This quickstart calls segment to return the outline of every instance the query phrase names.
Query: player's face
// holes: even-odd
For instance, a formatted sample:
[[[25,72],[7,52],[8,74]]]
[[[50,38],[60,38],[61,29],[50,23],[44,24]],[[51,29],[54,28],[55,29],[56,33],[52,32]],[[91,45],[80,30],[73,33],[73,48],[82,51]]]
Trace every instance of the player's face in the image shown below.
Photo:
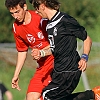
[[[23,22],[25,18],[26,10],[26,8],[25,7],[21,8],[18,4],[17,6],[9,9],[10,12],[13,17],[19,22]],[[25,5],[24,4],[24,6],[25,6]]]

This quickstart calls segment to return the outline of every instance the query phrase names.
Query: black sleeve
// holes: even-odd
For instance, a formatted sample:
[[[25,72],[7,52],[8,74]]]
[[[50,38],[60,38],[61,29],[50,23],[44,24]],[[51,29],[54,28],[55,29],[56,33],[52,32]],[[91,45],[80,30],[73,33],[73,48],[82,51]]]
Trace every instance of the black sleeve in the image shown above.
[[[80,25],[77,21],[77,20],[70,16],[64,16],[63,20],[64,24],[64,26],[65,26],[68,33],[68,34],[73,35],[77,38],[78,38],[84,41],[87,37],[87,33],[84,27]]]
[[[2,84],[0,84],[0,89],[3,95],[8,89]]]

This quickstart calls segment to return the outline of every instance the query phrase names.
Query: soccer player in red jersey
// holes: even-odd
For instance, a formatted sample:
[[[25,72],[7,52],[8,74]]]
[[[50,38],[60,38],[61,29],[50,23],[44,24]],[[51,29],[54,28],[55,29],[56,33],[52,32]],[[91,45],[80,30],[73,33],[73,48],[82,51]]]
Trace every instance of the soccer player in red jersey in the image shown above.
[[[13,34],[16,42],[16,46],[18,53],[16,68],[14,74],[13,78],[12,79],[12,88],[14,88],[20,90],[21,90],[18,84],[19,80],[19,76],[24,63],[27,56],[28,48],[35,48],[42,49],[48,47],[49,45],[47,34],[45,30],[46,22],[47,21],[43,20],[42,19],[35,11],[27,10],[27,5],[25,0],[6,0],[5,3],[5,5],[13,17],[14,17],[15,21],[13,24]],[[54,59],[52,55],[44,57],[45,54],[42,53],[41,56],[43,58],[38,59],[37,62],[39,65],[39,66],[36,71],[30,82],[28,87],[26,99],[29,100],[38,100],[40,98],[41,94],[42,91],[44,87],[48,85],[48,84],[51,80],[50,74],[53,68],[53,59]]]

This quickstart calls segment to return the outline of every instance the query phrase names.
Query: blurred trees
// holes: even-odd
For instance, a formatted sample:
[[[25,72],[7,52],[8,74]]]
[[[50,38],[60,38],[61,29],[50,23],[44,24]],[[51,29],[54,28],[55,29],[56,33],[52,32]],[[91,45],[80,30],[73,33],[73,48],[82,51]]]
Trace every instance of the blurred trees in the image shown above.
[[[12,33],[12,28],[13,18],[12,17],[8,11],[9,10],[1,9],[0,10],[1,10],[0,13],[0,42],[4,43],[5,42],[13,42],[14,41]]]
[[[69,14],[77,19],[78,21],[79,22],[84,26],[89,29],[89,28],[92,29],[96,26],[94,25],[100,25],[100,13],[99,15],[100,11],[99,0],[59,0],[61,3],[61,11],[63,11]],[[1,3],[0,8],[0,42],[12,42],[14,41],[12,33],[12,27],[13,19],[9,12],[6,8],[4,4],[4,1],[0,0],[0,5]],[[28,3],[29,8],[30,10],[30,8],[33,9],[33,7]],[[27,0],[27,2],[29,1]]]
[[[94,26],[98,21],[99,19],[100,21],[100,13],[99,15],[100,11],[100,7],[99,0],[63,0],[63,2],[61,2],[61,11],[64,11],[76,18],[81,24],[88,28],[92,28],[91,27],[93,28]],[[58,0],[60,1],[62,0]]]
[[[85,27],[87,31],[89,36],[91,37],[92,41],[99,42],[100,42],[100,7],[99,0],[62,0],[62,1],[60,0],[58,1],[61,1],[61,11],[64,11],[71,15],[77,19],[79,23]]]

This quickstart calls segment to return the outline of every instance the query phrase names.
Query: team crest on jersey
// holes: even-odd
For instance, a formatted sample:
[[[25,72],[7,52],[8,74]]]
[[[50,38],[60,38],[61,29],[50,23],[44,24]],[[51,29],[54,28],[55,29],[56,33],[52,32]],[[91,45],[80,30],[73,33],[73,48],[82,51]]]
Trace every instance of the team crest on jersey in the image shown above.
[[[26,36],[28,41],[31,43],[34,43],[35,41],[34,35],[33,37],[31,34],[27,34],[27,36]]]
[[[42,33],[43,32],[38,32],[38,38],[43,39],[44,37]]]
[[[53,35],[56,36],[57,36],[57,29],[59,28],[55,27],[54,28]]]

